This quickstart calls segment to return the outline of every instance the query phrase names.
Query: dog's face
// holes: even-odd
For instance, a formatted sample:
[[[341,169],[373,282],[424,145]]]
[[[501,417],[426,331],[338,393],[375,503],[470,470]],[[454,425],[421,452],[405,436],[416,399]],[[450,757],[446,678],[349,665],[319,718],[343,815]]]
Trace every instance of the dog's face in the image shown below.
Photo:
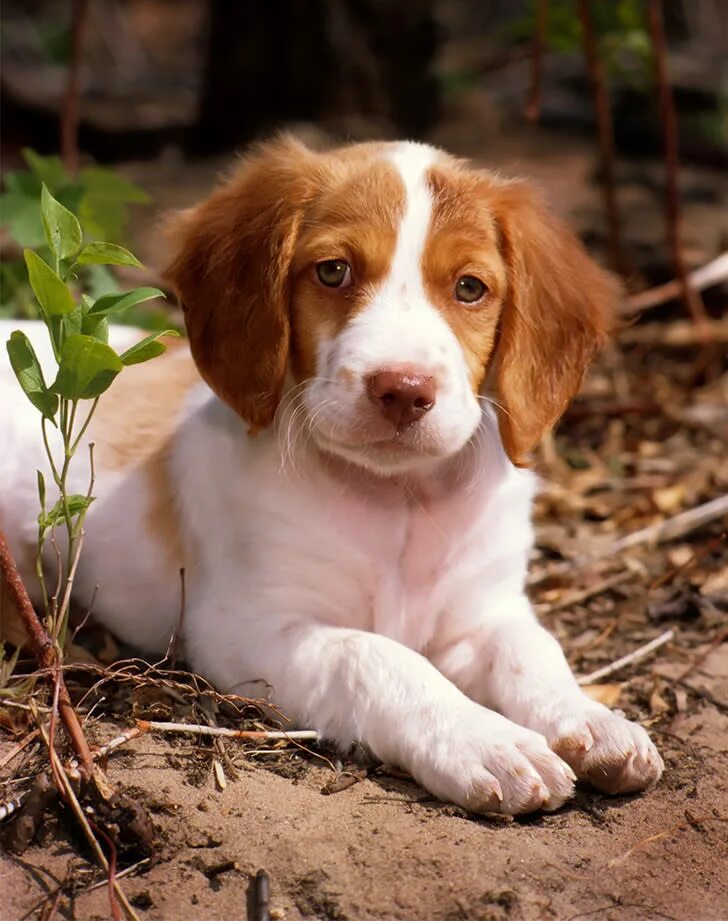
[[[518,464],[555,422],[578,387],[589,360],[606,333],[617,286],[586,255],[576,240],[547,214],[526,186],[474,170],[430,147],[410,143],[353,145],[319,155],[286,138],[262,147],[207,202],[181,218],[177,227],[177,255],[169,273],[184,303],[192,350],[201,372],[213,389],[256,429],[271,424],[277,411],[303,421],[320,448],[383,475],[413,470],[457,453],[471,440],[482,418],[482,401],[492,393],[506,450]]]

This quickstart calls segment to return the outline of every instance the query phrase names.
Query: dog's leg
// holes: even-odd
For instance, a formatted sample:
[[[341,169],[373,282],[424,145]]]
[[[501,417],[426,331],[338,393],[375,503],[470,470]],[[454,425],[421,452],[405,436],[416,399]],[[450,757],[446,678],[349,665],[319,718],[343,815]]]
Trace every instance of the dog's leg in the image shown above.
[[[544,737],[474,703],[419,654],[386,637],[361,631],[297,621],[261,626],[259,620],[248,632],[240,622],[225,647],[213,646],[208,632],[199,645],[191,637],[192,662],[219,684],[234,689],[257,677],[272,686],[271,701],[300,725],[314,728],[346,750],[354,742],[364,743],[379,759],[409,771],[421,785],[441,799],[453,801],[475,812],[498,811],[511,814],[558,807],[573,794],[572,770],[550,750]],[[245,637],[238,645],[235,636]]]
[[[577,684],[558,642],[537,621],[526,598],[516,596],[502,601],[497,607],[501,613],[487,619],[467,637],[452,645],[433,658],[434,663],[473,699],[500,712],[515,722],[543,734],[551,747],[573,768],[578,777],[609,793],[624,793],[643,789],[659,778],[665,765],[645,729],[588,697]]]

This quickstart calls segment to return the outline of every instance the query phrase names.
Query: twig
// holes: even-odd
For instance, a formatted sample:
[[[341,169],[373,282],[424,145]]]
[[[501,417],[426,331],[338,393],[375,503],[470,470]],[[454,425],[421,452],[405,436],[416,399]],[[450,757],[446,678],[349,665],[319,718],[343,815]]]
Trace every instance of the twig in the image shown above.
[[[680,296],[683,289],[681,281],[677,278],[673,280],[628,297],[623,304],[620,312],[626,316],[661,304]],[[688,273],[687,278],[690,288],[700,291],[722,283],[728,280],[728,252],[725,252],[713,260]]]
[[[592,672],[587,675],[578,678],[579,685],[588,685],[619,670],[625,666],[642,660],[659,648],[674,639],[674,631],[670,629],[646,644],[619,659]]]
[[[26,734],[25,738],[20,742],[8,753],[0,760],[0,768],[4,767],[26,748],[30,743],[36,739],[40,732],[36,729]]]
[[[235,730],[222,727],[157,721],[138,720],[136,727],[142,733],[156,730],[166,732],[232,738],[246,740],[274,739],[279,740],[318,740],[319,736],[318,732],[314,730],[272,731],[255,731]]]
[[[262,869],[257,872],[255,876],[251,881],[251,897],[252,904],[251,921],[269,921],[270,917],[269,909],[270,889],[270,884],[268,874]]]
[[[539,119],[541,104],[542,74],[543,57],[549,10],[549,0],[537,0],[537,7],[536,30],[533,41],[531,55],[531,85],[529,98],[525,110],[525,115],[528,120],[535,122]]]
[[[13,797],[0,803],[0,823],[11,816],[21,808],[26,799],[28,794],[24,793]]]
[[[119,880],[128,876],[146,864],[150,863],[151,858],[147,857],[117,873],[115,878]],[[92,892],[107,885],[107,880],[102,880],[81,891],[79,894]]]
[[[92,751],[93,760],[100,760],[106,757],[118,748],[130,741],[142,735],[145,732],[137,726],[128,729],[108,742]]]
[[[659,105],[662,124],[666,174],[666,188],[665,209],[668,239],[671,250],[675,274],[680,285],[683,300],[696,324],[702,326],[707,318],[701,296],[690,284],[682,250],[681,233],[681,214],[678,185],[679,159],[677,123],[672,92],[667,74],[667,56],[662,11],[661,0],[649,0],[647,7],[649,29],[652,41],[656,83],[659,96]]]
[[[186,593],[185,568],[181,567],[179,571],[180,581],[180,609],[177,623],[170,638],[166,652],[162,662],[169,662],[174,669],[176,665],[179,639],[184,627],[184,620],[186,605]]]
[[[624,550],[643,543],[659,543],[681,537],[687,533],[723,516],[728,514],[728,495],[724,495],[655,524],[632,533],[620,539],[596,554],[596,559],[620,553]]]
[[[71,52],[61,113],[61,156],[66,167],[73,174],[77,174],[79,163],[78,139],[80,72],[84,45],[88,22],[88,0],[72,0],[71,29],[72,33]]]
[[[57,648],[38,618],[23,583],[3,532],[0,529],[0,573],[8,588],[11,600],[17,611],[28,636],[32,651],[41,668],[53,671],[60,666]],[[93,764],[90,749],[77,715],[71,702],[63,677],[59,671],[58,680],[58,710],[80,763],[80,768],[86,779],[90,779],[93,774]]]
[[[655,345],[665,348],[683,348],[703,344],[707,333],[711,342],[721,344],[728,343],[728,318],[719,320],[708,320],[698,328],[692,320],[679,320],[668,323],[651,323],[627,328],[620,333],[619,341],[624,344]]]
[[[633,578],[633,573],[629,571],[625,572],[620,572],[605,579],[594,585],[568,595],[551,605],[544,606],[544,613],[552,613],[582,602],[610,590],[615,587]]]
[[[597,122],[601,161],[602,184],[605,210],[608,226],[608,245],[612,266],[623,275],[625,269],[621,245],[619,216],[615,188],[613,127],[603,65],[599,57],[591,11],[590,0],[579,0],[579,12],[582,28],[584,54],[592,88],[594,108]]]

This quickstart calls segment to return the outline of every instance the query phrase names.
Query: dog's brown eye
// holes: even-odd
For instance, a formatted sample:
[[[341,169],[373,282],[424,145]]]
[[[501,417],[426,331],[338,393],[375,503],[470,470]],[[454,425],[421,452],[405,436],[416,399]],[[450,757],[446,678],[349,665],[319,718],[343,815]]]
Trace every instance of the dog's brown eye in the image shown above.
[[[346,286],[351,283],[351,270],[349,264],[341,260],[328,260],[320,262],[316,266],[316,272],[319,280],[323,285],[333,288],[338,288]]]
[[[469,275],[464,275],[459,278],[455,287],[455,296],[459,301],[470,304],[478,301],[484,296],[488,289],[486,285],[476,277]]]

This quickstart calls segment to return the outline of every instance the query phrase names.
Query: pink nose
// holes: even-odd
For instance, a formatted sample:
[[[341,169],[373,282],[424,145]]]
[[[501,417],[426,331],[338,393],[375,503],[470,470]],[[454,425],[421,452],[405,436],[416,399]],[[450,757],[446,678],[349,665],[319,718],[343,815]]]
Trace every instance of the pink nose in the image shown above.
[[[433,378],[414,368],[401,368],[397,369],[379,371],[367,378],[367,392],[373,403],[378,406],[383,415],[398,428],[403,428],[417,421],[434,406],[436,399],[436,387]]]

